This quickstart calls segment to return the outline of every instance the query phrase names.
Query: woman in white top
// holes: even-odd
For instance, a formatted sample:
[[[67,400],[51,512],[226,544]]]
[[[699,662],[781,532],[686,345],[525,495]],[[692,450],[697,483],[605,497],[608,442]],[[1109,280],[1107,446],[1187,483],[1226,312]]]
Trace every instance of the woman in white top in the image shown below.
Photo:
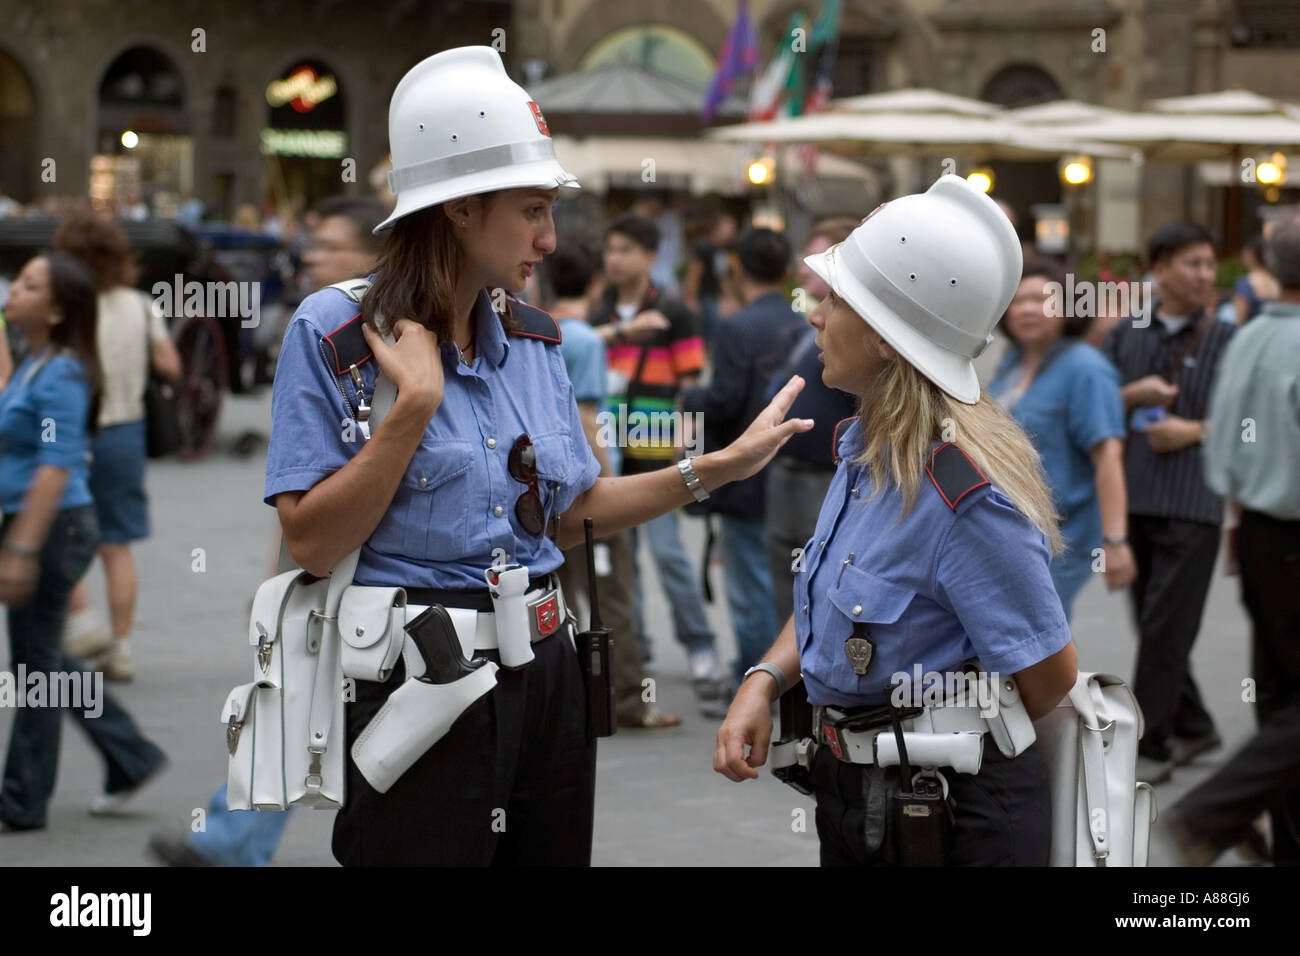
[[[89,479],[101,531],[98,552],[105,570],[112,636],[96,622],[84,579],[73,589],[64,646],[73,655],[92,659],[108,680],[130,681],[134,676],[127,640],[131,630],[138,585],[129,543],[149,536],[149,522],[144,487],[146,428],[143,396],[150,366],[161,376],[174,381],[181,377],[181,362],[161,315],[151,307],[150,299],[132,287],[135,270],[128,238],[115,223],[88,210],[72,214],[55,233],[54,246],[80,257],[93,271],[98,287],[97,351],[103,371],[103,390]]]

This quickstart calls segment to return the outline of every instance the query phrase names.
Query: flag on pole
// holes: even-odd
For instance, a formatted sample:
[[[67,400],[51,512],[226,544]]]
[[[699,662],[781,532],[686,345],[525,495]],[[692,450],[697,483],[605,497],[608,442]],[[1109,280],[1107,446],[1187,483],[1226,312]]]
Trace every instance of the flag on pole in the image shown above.
[[[753,86],[748,106],[748,120],[753,121],[765,121],[773,119],[781,109],[787,93],[797,58],[802,55],[795,50],[795,31],[804,26],[804,18],[799,12],[791,16],[789,24],[778,45],[776,54]]]
[[[758,66],[759,56],[755,34],[747,11],[747,0],[740,0],[738,11],[717,60],[717,69],[705,96],[701,111],[701,124],[709,124],[729,93],[735,80],[752,72]]]
[[[820,50],[818,69],[803,106],[804,116],[827,110],[831,98],[832,78],[837,51],[840,15],[840,0],[825,0],[822,10],[813,28],[809,43],[810,51]],[[798,154],[806,177],[810,178],[815,174],[818,151],[816,145],[804,144],[798,148]]]

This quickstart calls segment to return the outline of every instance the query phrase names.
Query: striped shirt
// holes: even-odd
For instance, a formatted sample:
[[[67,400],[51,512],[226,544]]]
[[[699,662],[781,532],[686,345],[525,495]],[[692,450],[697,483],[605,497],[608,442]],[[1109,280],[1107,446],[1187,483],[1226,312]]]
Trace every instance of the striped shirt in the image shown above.
[[[1143,432],[1132,430],[1131,410],[1125,452],[1125,472],[1129,514],[1180,519],[1220,525],[1224,502],[1205,483],[1202,448],[1199,442],[1170,453],[1155,453]],[[1121,321],[1107,335],[1102,349],[1119,370],[1121,387],[1149,375],[1168,376],[1171,366],[1206,314],[1203,309],[1176,332],[1170,333],[1159,319],[1148,314],[1145,327],[1135,326],[1132,318]],[[1237,326],[1214,320],[1194,351],[1181,362],[1171,381],[1180,389],[1168,413],[1190,420],[1203,420],[1209,417],[1209,395],[1217,367]]]
[[[609,408],[618,427],[618,442],[622,450],[624,475],[659,469],[676,458],[676,401],[681,377],[700,372],[704,364],[703,342],[698,333],[694,314],[681,303],[663,296],[652,285],[637,312],[655,308],[669,320],[670,328],[655,332],[641,342],[610,344],[605,355],[614,385],[609,396]],[[615,304],[616,291],[612,286],[588,319],[596,327],[618,319]]]

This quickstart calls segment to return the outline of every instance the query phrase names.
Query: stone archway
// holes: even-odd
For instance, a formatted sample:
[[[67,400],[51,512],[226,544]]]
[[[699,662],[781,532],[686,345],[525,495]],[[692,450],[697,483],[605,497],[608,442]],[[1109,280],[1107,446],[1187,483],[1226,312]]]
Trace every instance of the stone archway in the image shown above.
[[[1008,108],[1024,107],[1063,98],[1063,89],[1053,76],[1042,68],[1033,63],[1013,63],[1002,67],[987,80],[980,95],[981,99]]]
[[[194,146],[186,80],[176,62],[160,49],[148,44],[136,44],[122,51],[108,64],[98,85],[94,129],[94,155],[91,162],[90,192],[92,201],[131,216],[150,214],[171,217],[185,196],[193,192]]]
[[[0,49],[0,195],[22,203],[31,201],[35,173],[36,141],[36,126],[35,91],[27,71],[19,61]]]
[[[712,52],[720,49],[731,23],[722,18],[711,5],[694,0],[660,0],[651,6],[653,15],[634,4],[591,2],[583,15],[578,17],[566,35],[552,39],[550,76],[575,71],[591,47],[618,29],[637,26],[670,25],[695,38]]]

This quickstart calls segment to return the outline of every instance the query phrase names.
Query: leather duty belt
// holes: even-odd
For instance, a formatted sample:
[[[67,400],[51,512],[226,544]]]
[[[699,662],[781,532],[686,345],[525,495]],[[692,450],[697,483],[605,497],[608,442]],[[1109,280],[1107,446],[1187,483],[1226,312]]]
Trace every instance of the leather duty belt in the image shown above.
[[[855,714],[847,713],[840,708],[822,705],[813,707],[813,733],[818,744],[827,747],[840,762],[864,765],[877,763],[876,737],[883,734],[886,742],[891,742],[893,734],[887,706]],[[909,736],[916,734],[942,737],[955,734],[983,734],[988,728],[977,707],[927,707],[904,709],[901,713],[903,731]]]
[[[561,631],[569,613],[562,590],[552,575],[542,578],[549,586],[531,588],[524,596],[530,632],[530,642],[536,644]],[[499,646],[494,612],[448,606],[448,610],[464,645],[466,636],[462,632],[467,611],[473,611],[473,651],[496,650]],[[429,605],[412,601],[412,594],[417,598],[421,596],[420,589],[409,589],[406,610],[407,620],[412,620]]]

